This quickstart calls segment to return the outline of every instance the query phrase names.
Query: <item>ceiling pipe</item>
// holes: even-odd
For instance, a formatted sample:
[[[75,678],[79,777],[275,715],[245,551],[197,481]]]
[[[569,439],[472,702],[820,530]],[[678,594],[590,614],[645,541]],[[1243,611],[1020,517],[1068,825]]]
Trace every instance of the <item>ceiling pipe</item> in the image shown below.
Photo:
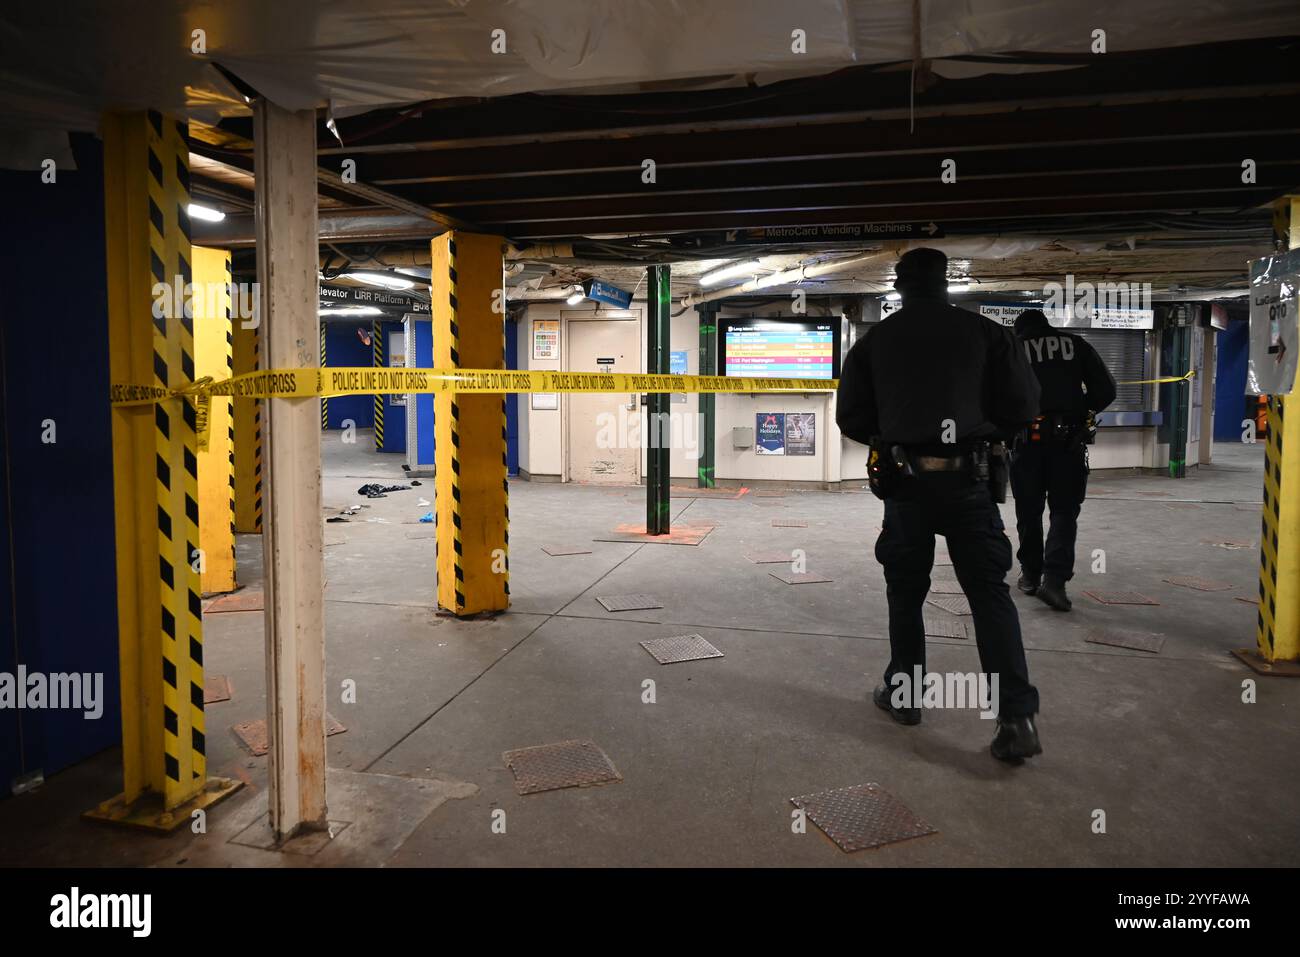
[[[886,249],[856,257],[813,265],[798,264],[794,267],[750,280],[742,284],[702,294],[687,295],[680,301],[684,309],[704,303],[730,297],[745,295],[774,286],[796,283],[806,279],[811,279],[859,266],[878,263],[882,261],[895,259],[897,254],[893,249]]]

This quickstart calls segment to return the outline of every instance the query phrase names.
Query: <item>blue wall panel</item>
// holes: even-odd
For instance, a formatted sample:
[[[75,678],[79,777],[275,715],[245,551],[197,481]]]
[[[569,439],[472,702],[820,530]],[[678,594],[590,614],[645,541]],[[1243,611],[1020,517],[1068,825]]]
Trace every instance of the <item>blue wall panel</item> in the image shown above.
[[[0,795],[7,793],[16,772],[42,769],[47,775],[120,741],[120,696],[118,668],[111,435],[101,145],[91,137],[75,137],[77,170],[59,168],[55,184],[41,184],[38,172],[0,172],[0,203],[7,213],[2,259],[13,278],[0,301],[2,328],[3,422],[6,470],[1,477],[7,502],[0,548],[13,555],[12,577],[3,575],[0,624],[0,669],[11,671],[20,662],[30,671],[101,674],[105,710],[99,720],[86,720],[80,710],[19,711],[23,746],[21,757],[4,744],[13,740],[13,712],[0,712]],[[56,442],[42,442],[45,421],[54,423]]]
[[[373,367],[372,347],[365,344],[357,334],[358,329],[363,329],[368,333],[371,328],[371,322],[361,323],[330,322],[325,324],[326,338],[326,365],[330,367]],[[358,430],[372,428],[374,419],[373,394],[330,397],[328,404],[328,425],[330,429],[342,429],[344,420],[351,419]]]
[[[1229,324],[1227,329],[1219,332],[1217,344],[1218,352],[1215,387],[1214,440],[1219,441],[1241,441],[1242,420],[1254,417],[1247,413],[1247,399],[1245,392],[1249,351],[1249,322],[1235,321]]]

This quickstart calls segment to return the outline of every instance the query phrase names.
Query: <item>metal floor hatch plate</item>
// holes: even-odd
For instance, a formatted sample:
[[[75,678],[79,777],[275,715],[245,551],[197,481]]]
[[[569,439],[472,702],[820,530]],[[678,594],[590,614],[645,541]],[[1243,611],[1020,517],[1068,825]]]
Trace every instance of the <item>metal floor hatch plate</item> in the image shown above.
[[[784,551],[778,550],[749,553],[744,556],[750,562],[756,564],[792,564],[794,560],[792,552],[788,550]]]
[[[265,718],[238,723],[232,726],[232,731],[253,756],[262,756],[269,752],[269,737]],[[325,717],[325,732],[327,737],[344,732],[348,729],[328,712]]]
[[[926,598],[926,602],[955,615],[964,616],[970,616],[972,612],[968,601],[964,595],[939,595]]]
[[[581,546],[571,545],[563,545],[545,544],[540,547],[548,556],[557,557],[576,555],[592,554],[592,550]]]
[[[684,662],[724,657],[723,653],[699,634],[688,634],[648,640],[640,642],[641,646],[662,665]]]
[[[800,519],[772,519],[772,527],[795,528],[804,528],[808,527],[808,521]]]
[[[1196,576],[1175,576],[1163,579],[1168,583],[1178,586],[1189,588],[1201,591],[1224,591],[1229,590],[1233,587],[1231,583],[1201,578]]]
[[[925,636],[958,639],[967,639],[969,636],[965,622],[950,620],[927,619],[924,623]]]
[[[521,795],[566,788],[594,786],[622,781],[621,776],[608,757],[600,748],[590,741],[572,740],[557,743],[509,751],[502,754],[503,763],[513,772],[517,792]]]
[[[876,847],[936,833],[936,829],[921,819],[897,799],[873,782],[794,798],[790,802],[805,811],[806,815],[844,851],[849,852]]]
[[[1084,594],[1103,604],[1116,605],[1159,605],[1160,603],[1146,596],[1136,592],[1124,591],[1107,592],[1101,591],[1083,591]]]
[[[626,595],[598,596],[597,600],[608,612],[655,609],[664,608],[663,603],[653,596],[645,594],[628,594]]]
[[[944,595],[964,595],[964,591],[959,583],[955,581],[947,581],[945,580],[935,581],[933,579],[929,590],[931,594]]]
[[[228,676],[222,675],[210,675],[206,677],[204,688],[204,705],[227,701],[232,698],[232,688]]]
[[[768,574],[787,584],[793,585],[817,583],[825,583],[832,582],[833,580],[818,574],[809,572],[802,573],[782,572],[777,572],[773,571]]]
[[[1085,637],[1087,642],[1159,654],[1165,640],[1164,636],[1156,634],[1109,630],[1093,630]]]

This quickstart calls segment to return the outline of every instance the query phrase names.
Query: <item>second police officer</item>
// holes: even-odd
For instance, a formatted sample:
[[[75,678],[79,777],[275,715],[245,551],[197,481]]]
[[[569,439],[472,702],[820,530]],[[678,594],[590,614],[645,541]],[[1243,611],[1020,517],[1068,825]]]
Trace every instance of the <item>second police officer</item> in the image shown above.
[[[890,662],[872,699],[901,724],[918,724],[921,708],[900,706],[890,690],[925,670],[925,630],[922,608],[929,590],[936,535],[944,535],[957,577],[971,607],[982,671],[998,690],[998,720],[991,751],[998,759],[1013,762],[1041,753],[1035,718],[1039,708],[1038,692],[1029,679],[1018,615],[1005,580],[1013,559],[1000,513],[998,440],[1012,436],[1038,415],[1038,384],[1011,330],[948,303],[946,255],[935,249],[910,250],[897,262],[895,287],[902,296],[902,309],[870,328],[845,357],[838,393],[836,420],[844,435],[871,447],[871,487],[884,503],[884,522],[874,551],[884,570],[889,611]]]
[[[1116,398],[1116,382],[1094,348],[1083,338],[1052,327],[1043,312],[1033,308],[1022,313],[1015,321],[1015,332],[1041,385],[1040,414],[1015,441],[1010,478],[1015,501],[1019,547],[1017,555],[1022,571],[1017,585],[1023,593],[1037,596],[1054,610],[1067,611],[1072,607],[1064,586],[1073,575],[1078,518],[1085,495],[1088,475],[1087,445],[1096,432],[1091,415],[1108,407]],[[1045,503],[1051,520],[1044,543],[1043,512]]]

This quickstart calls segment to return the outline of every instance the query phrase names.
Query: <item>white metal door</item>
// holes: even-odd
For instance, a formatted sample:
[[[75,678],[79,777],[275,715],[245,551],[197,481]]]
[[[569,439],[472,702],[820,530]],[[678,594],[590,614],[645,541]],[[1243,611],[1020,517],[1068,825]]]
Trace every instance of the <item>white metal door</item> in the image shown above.
[[[641,417],[638,395],[626,393],[571,393],[566,396],[568,449],[567,476],[569,481],[602,484],[638,484],[640,479]],[[626,318],[570,319],[565,323],[567,334],[567,368],[573,371],[639,373],[639,323],[634,315]]]

